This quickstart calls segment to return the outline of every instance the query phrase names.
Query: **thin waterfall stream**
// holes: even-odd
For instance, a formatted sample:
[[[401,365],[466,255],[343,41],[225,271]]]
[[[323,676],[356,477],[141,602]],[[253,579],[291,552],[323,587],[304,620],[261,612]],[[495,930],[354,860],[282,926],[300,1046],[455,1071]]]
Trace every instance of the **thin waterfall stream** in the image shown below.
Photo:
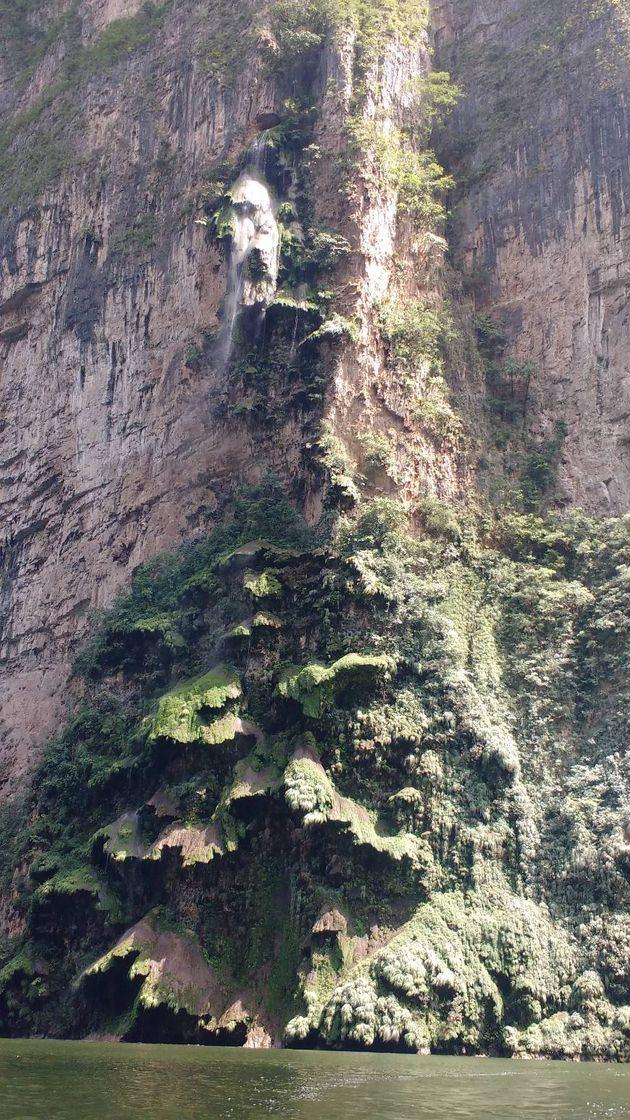
[[[254,140],[250,148],[250,160],[231,191],[233,210],[233,233],[229,256],[224,307],[224,325],[219,346],[219,364],[222,369],[227,368],[233,349],[236,325],[242,306],[260,307],[262,321],[267,307],[275,294],[278,272],[280,239],[276,218],[277,202],[265,177],[266,164],[269,141],[267,133],[263,133]],[[254,268],[252,258],[254,253],[258,256]]]

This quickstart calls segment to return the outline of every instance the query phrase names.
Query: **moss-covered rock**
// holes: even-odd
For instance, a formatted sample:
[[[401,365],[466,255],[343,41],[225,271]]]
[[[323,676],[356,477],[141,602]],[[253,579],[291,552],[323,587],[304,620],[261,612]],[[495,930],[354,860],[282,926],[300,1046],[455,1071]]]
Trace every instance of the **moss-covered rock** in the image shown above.
[[[295,700],[300,703],[306,715],[316,719],[320,716],[324,707],[333,702],[338,694],[345,689],[358,689],[378,678],[390,676],[395,669],[395,661],[386,655],[364,655],[351,652],[329,666],[314,663],[304,667],[285,670],[278,684],[278,692],[281,696]]]
[[[435,1051],[620,1058],[627,1054],[630,932],[626,818],[630,777],[627,758],[628,550],[625,526],[574,519],[511,528],[509,552],[489,519],[451,513],[457,532],[433,511],[416,538],[408,533],[406,514],[381,498],[339,525],[330,543],[308,539],[288,514],[283,546],[276,488],[240,506],[238,530],[231,515],[208,542],[135,576],[132,592],[103,622],[84,706],[45,754],[26,802],[8,821],[3,883],[10,884],[20,935],[0,942],[0,1028],[9,1033],[85,1033],[116,1021],[112,1033],[131,1038],[243,1041],[254,1023],[291,1044],[348,1045]],[[178,978],[178,961],[200,952],[225,996],[225,1008],[203,1007]],[[165,615],[187,644],[175,653],[163,626],[143,628],[143,658],[132,660],[113,621]],[[101,964],[74,992],[77,964],[91,948]],[[143,916],[160,905],[162,925],[140,938]],[[177,938],[187,929],[198,943],[190,953],[177,940],[155,941],[166,929]],[[274,609],[251,610],[258,579]],[[547,565],[551,539],[567,565]],[[282,584],[282,596],[269,595],[269,573]],[[234,637],[246,618],[247,641]]]
[[[282,596],[282,585],[276,574],[269,569],[259,573],[253,572],[246,572],[243,581],[243,586],[254,599],[276,599]]]
[[[187,744],[203,741],[212,744],[219,743],[233,737],[236,732],[236,718],[228,715],[214,720],[208,718],[209,713],[223,708],[230,699],[236,699],[242,694],[238,674],[228,666],[219,666],[202,676],[182,684],[160,699],[157,714],[151,723],[150,739],[166,739],[176,743]]]

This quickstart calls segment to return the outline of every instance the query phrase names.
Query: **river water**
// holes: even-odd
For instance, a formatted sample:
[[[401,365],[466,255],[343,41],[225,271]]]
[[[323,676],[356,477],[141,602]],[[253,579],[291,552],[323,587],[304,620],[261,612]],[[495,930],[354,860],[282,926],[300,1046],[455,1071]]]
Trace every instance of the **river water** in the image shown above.
[[[487,1120],[593,1120],[630,1118],[630,1066],[534,1062],[295,1051],[248,1051],[232,1049],[0,1040],[0,1120],[205,1120],[258,1120],[275,1116],[291,1120]]]

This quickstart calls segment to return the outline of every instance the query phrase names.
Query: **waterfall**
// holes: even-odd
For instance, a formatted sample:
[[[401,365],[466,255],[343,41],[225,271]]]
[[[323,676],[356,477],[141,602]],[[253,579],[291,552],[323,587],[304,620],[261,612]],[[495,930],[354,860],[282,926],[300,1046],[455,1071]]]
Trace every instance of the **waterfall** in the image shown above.
[[[258,136],[254,140],[250,146],[248,166],[250,165],[262,173],[263,177],[266,176],[267,155],[269,150],[270,143],[269,136],[269,130],[265,130]]]
[[[267,133],[262,133],[250,147],[248,163],[232,189],[231,195],[234,211],[234,229],[230,250],[224,307],[224,326],[220,343],[220,363],[223,369],[227,366],[233,347],[235,327],[242,306],[260,307],[262,321],[266,309],[275,294],[279,263],[279,231],[275,216],[277,205],[264,175],[268,148]],[[248,273],[247,262],[255,250],[258,255],[259,268]]]

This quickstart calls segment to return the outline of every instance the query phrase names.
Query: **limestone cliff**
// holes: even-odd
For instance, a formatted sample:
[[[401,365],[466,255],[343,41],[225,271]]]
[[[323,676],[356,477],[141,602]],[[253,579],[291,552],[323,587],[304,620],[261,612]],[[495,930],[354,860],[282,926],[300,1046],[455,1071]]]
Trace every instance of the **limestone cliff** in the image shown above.
[[[71,656],[90,609],[107,605],[140,562],[206,528],[226,487],[277,469],[314,517],[320,505],[304,446],[316,441],[319,416],[326,410],[342,434],[372,422],[361,420],[365,397],[382,378],[383,355],[369,311],[389,288],[395,251],[395,199],[359,170],[349,192],[340,194],[347,122],[355,95],[353,69],[357,34],[350,31],[307,59],[313,100],[319,98],[319,117],[299,124],[314,146],[307,176],[313,224],[344,232],[351,255],[338,277],[336,307],[359,322],[360,340],[353,355],[327,354],[320,401],[305,407],[286,378],[273,388],[273,417],[267,424],[247,422],[247,408],[208,346],[223,309],[229,256],[200,220],[226,164],[234,165],[264,128],[285,118],[300,61],[287,74],[265,57],[264,5],[244,5],[236,15],[220,4],[177,4],[121,11],[118,5],[51,5],[46,15],[3,16],[8,30],[4,86],[9,120],[3,134],[2,262],[0,276],[3,418],[3,698],[1,730],[3,781],[24,773],[32,747],[54,730],[60,718]],[[394,122],[410,99],[409,80],[427,69],[426,39],[413,47],[385,47],[382,61],[370,63],[380,86],[361,109],[367,119]],[[456,492],[464,469],[430,447],[419,447],[428,469],[439,460],[435,485]],[[400,417],[400,405],[384,418],[405,444],[415,436]],[[404,493],[418,490],[414,462],[399,468]],[[16,74],[11,50],[21,41],[27,60]]]
[[[556,0],[552,3],[435,3],[433,7],[439,64],[454,71],[467,90],[446,146],[461,187],[453,227],[455,253],[477,308],[490,311],[502,320],[512,354],[535,363],[539,435],[549,435],[560,417],[568,426],[559,475],[558,500],[600,513],[626,512],[630,500],[628,431],[630,380],[627,342],[629,149],[628,126],[628,14],[625,5]]]
[[[2,528],[0,772],[4,853],[0,866],[0,1030],[161,1040],[359,1046],[627,1058],[628,1054],[628,759],[627,610],[630,376],[625,342],[629,156],[625,99],[630,73],[627,4],[613,0],[372,2],[135,3],[0,3],[0,359]]]

